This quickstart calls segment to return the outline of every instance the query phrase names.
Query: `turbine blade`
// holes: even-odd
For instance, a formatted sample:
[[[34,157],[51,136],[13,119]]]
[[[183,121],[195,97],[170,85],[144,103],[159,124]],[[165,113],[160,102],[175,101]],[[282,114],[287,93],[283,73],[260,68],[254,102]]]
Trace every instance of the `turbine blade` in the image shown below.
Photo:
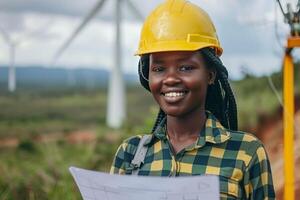
[[[59,58],[62,54],[68,47],[75,38],[86,25],[91,20],[104,4],[104,2],[107,0],[100,0],[93,8],[89,13],[83,20],[80,24],[66,41],[59,49],[53,58],[52,63],[55,63]]]
[[[10,45],[12,44],[12,41],[10,37],[9,38],[9,34],[5,31],[6,30],[1,27],[0,28],[0,33],[3,37],[6,42]]]

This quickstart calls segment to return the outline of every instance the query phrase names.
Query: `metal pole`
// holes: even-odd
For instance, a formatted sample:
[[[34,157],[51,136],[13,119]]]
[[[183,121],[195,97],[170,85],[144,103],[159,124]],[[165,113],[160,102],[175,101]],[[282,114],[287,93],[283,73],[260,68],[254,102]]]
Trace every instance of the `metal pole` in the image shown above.
[[[284,200],[295,200],[294,191],[294,72],[293,59],[291,55],[287,53],[284,58],[283,81],[284,108],[284,177],[285,181],[284,190]]]
[[[125,116],[125,87],[123,82],[123,78],[121,68],[121,0],[116,0],[115,17],[115,53],[114,65],[111,71],[110,76],[108,96],[107,119],[107,125],[113,128],[117,128],[121,127],[123,121]]]
[[[15,63],[15,44],[11,43],[10,46],[10,62],[8,78],[8,88],[9,92],[14,92],[16,89],[16,80]]]

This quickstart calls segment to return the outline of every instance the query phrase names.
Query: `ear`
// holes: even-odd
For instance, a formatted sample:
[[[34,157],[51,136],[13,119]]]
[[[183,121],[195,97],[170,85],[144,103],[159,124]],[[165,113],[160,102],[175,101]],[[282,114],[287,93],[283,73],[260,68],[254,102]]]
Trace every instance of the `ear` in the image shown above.
[[[216,70],[214,69],[210,69],[208,72],[208,85],[213,85],[215,81],[216,77]]]

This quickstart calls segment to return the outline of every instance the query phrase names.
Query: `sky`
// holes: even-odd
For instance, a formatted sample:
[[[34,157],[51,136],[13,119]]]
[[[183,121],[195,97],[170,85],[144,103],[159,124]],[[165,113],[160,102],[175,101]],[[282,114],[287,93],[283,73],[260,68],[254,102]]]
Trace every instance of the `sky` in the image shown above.
[[[207,11],[214,23],[224,52],[221,58],[227,68],[232,79],[238,79],[242,77],[244,72],[259,75],[265,75],[281,69],[283,50],[285,39],[289,32],[288,26],[283,23],[282,15],[275,1],[265,0],[189,0]],[[6,31],[12,42],[16,43],[16,50],[15,61],[17,65],[22,66],[38,65],[43,66],[50,66],[55,54],[62,45],[99,0],[15,0],[0,0],[0,27]],[[80,33],[57,61],[55,66],[70,68],[97,68],[112,69],[114,62],[114,38],[115,34],[114,21],[114,10],[115,0],[106,0],[104,5],[90,22]],[[142,22],[132,11],[128,5],[127,0],[122,0],[122,70],[127,73],[136,73],[138,58],[133,55],[137,48]],[[145,18],[162,0],[149,0],[145,1],[135,0],[130,0]],[[0,35],[0,66],[9,64],[9,46],[5,39]],[[297,0],[285,1],[281,0],[283,4],[290,2],[295,7]]]

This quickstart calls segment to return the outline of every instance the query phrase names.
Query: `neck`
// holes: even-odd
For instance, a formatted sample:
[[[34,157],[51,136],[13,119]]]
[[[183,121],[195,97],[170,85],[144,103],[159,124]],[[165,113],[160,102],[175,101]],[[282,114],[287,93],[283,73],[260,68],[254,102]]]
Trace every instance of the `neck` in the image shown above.
[[[178,141],[187,140],[185,139],[193,137],[198,137],[199,134],[201,130],[204,126],[206,121],[206,116],[205,111],[204,109],[200,109],[198,110],[193,112],[188,114],[188,115],[178,117],[174,116],[167,115],[167,132],[170,138],[171,138]]]

